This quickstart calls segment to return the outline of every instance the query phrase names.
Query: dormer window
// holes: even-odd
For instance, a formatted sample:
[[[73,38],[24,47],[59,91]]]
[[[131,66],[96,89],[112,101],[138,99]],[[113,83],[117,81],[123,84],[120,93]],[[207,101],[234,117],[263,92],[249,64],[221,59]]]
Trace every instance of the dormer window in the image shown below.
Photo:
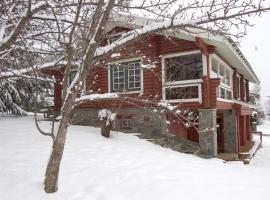
[[[114,34],[113,34],[109,36],[108,40],[108,44],[110,44],[116,41],[120,38],[121,38],[121,36],[126,32],[119,32]]]
[[[109,38],[109,42],[110,44],[119,39],[122,35],[120,34],[118,35],[116,35]]]

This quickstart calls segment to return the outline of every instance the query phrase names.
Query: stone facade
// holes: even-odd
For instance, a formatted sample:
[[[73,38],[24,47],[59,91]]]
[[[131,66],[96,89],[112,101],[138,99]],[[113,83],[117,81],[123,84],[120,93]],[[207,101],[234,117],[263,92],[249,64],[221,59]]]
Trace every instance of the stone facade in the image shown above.
[[[217,155],[217,139],[216,120],[216,109],[199,109],[199,138],[200,152],[202,155],[210,158],[211,157],[216,157]]]
[[[123,132],[154,133],[165,133],[167,129],[166,118],[165,114],[161,116],[155,113],[149,111],[145,109],[135,108],[122,108],[115,111],[111,111],[118,113],[117,117],[114,123],[114,130],[118,130]],[[102,122],[98,119],[98,115],[99,109],[87,108],[77,108],[72,115],[72,124],[88,125],[91,126],[100,127]],[[128,120],[125,125],[128,125],[128,127],[123,127],[123,120]]]
[[[232,110],[222,110],[222,112],[224,116],[224,151],[227,153],[236,153],[238,150],[237,130],[237,117],[236,112],[233,108]]]

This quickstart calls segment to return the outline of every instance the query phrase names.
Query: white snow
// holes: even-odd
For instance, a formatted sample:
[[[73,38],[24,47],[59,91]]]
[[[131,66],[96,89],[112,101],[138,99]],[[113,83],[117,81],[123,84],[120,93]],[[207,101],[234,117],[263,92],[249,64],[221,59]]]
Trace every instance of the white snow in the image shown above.
[[[84,95],[78,98],[77,97],[75,101],[78,102],[76,103],[83,101],[89,100],[90,101],[98,99],[106,99],[117,98],[120,96],[116,93],[105,93],[101,94],[96,94]]]
[[[141,68],[146,69],[151,69],[156,68],[156,65],[150,64],[141,64]]]
[[[99,110],[98,115],[99,119],[102,120],[107,119],[106,125],[107,124],[108,126],[110,122],[115,120],[116,118],[116,113],[112,113],[111,111],[106,109],[101,109],[103,110]]]
[[[131,134],[112,132],[110,140],[100,136],[100,129],[86,126],[69,126],[67,139],[60,172],[58,192],[53,194],[44,194],[42,182],[49,154],[51,150],[51,138],[40,135],[35,128],[33,119],[29,117],[23,118],[0,117],[0,197],[4,200],[15,200],[19,199],[36,200],[111,200],[169,200],[173,199],[194,200],[202,199],[237,200],[241,199],[250,200],[268,200],[270,195],[269,189],[270,181],[270,137],[264,137],[263,147],[249,165],[244,165],[240,162],[226,163],[218,159],[203,159],[169,150],[140,139]],[[270,133],[270,121],[262,128]],[[42,122],[42,127],[49,129],[49,122]]]
[[[113,53],[111,56],[111,58],[116,58],[121,56],[121,53]]]
[[[7,77],[20,76],[26,73],[28,73],[32,72],[36,70],[39,70],[47,68],[50,68],[68,65],[66,61],[62,61],[56,60],[57,61],[47,62],[40,65],[32,66],[34,67],[24,68],[19,70],[15,70],[4,72],[0,72],[0,77]],[[72,65],[77,66],[77,63],[72,63]]]

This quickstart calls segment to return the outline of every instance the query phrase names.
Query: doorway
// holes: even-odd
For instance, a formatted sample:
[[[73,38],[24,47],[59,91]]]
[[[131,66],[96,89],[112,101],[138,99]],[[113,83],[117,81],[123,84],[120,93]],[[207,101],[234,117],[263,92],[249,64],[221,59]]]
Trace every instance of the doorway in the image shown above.
[[[224,118],[223,113],[217,113],[217,117],[216,121],[217,127],[217,141],[218,153],[224,153]]]

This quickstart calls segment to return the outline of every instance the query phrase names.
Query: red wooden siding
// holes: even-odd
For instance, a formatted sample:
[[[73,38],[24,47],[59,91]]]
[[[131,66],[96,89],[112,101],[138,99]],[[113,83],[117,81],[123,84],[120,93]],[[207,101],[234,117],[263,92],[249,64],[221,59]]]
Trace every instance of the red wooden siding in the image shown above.
[[[89,72],[86,82],[86,88],[88,91],[91,90],[102,93],[109,92],[108,83],[108,71],[106,65],[113,61],[117,60],[121,60],[130,58],[143,57],[143,64],[153,63],[157,66],[156,68],[147,70],[145,69],[143,73],[143,97],[151,99],[161,99],[162,97],[161,65],[161,60],[160,55],[198,49],[195,43],[193,42],[177,39],[168,39],[162,36],[158,35],[150,35],[152,36],[147,36],[139,40],[132,43],[119,52],[121,54],[121,58],[113,59],[109,56],[103,60],[103,64],[90,71]],[[192,108],[197,108],[201,107],[201,104],[197,103],[185,103],[186,106]],[[97,78],[93,83],[93,81],[96,76]],[[91,108],[93,105],[88,104]],[[134,94],[131,95],[134,96]]]
[[[220,83],[220,79],[210,79],[210,74],[209,57],[206,51],[209,46],[201,40],[196,39],[196,42],[188,41],[179,39],[169,38],[159,35],[148,35],[131,43],[117,52],[113,53],[120,53],[121,56],[117,58],[113,58],[109,55],[101,61],[99,65],[89,71],[86,81],[86,93],[105,93],[109,92],[108,77],[108,65],[113,61],[122,60],[132,58],[142,58],[143,64],[155,64],[157,68],[151,69],[144,69],[143,74],[143,94],[136,93],[134,94],[125,94],[131,97],[138,98],[143,98],[153,100],[158,100],[162,99],[161,61],[161,55],[197,50],[201,50],[206,54],[208,62],[207,69],[207,75],[203,77],[202,90],[202,102],[196,102],[174,103],[181,109],[188,109],[190,110],[204,108],[231,109],[236,109],[237,113],[238,135],[239,146],[241,145],[245,145],[248,140],[250,140],[249,129],[249,116],[252,110],[242,107],[241,105],[217,100],[217,89]],[[173,117],[169,117],[172,122],[169,126],[169,131],[173,133],[178,137],[182,138],[186,138],[197,143],[199,139],[197,131],[193,128],[186,128],[181,122],[175,121]],[[131,107],[144,106],[132,103],[122,102],[120,100],[110,101],[93,101],[84,103],[78,106],[84,108],[98,108],[127,107]],[[54,75],[56,79],[55,88],[55,106],[57,111],[60,111],[62,104],[62,88],[61,84],[63,76],[61,71],[52,70],[46,71],[45,69],[44,73]],[[244,86],[244,79],[242,75],[241,76],[240,87],[241,91],[240,95],[243,102],[245,90],[248,102],[249,95],[248,80]],[[237,95],[237,73],[235,68],[232,79],[233,85],[233,95],[235,99]],[[112,34],[124,31],[128,31],[129,29],[117,27],[107,34]],[[214,47],[211,46],[209,50],[214,51]],[[105,45],[107,41],[104,40]]]
[[[51,75],[55,77],[54,90],[54,103],[55,111],[59,112],[61,110],[62,104],[62,81],[64,76],[63,71],[65,70],[61,69],[57,70],[47,69],[43,69],[42,71],[41,69],[41,73]]]

